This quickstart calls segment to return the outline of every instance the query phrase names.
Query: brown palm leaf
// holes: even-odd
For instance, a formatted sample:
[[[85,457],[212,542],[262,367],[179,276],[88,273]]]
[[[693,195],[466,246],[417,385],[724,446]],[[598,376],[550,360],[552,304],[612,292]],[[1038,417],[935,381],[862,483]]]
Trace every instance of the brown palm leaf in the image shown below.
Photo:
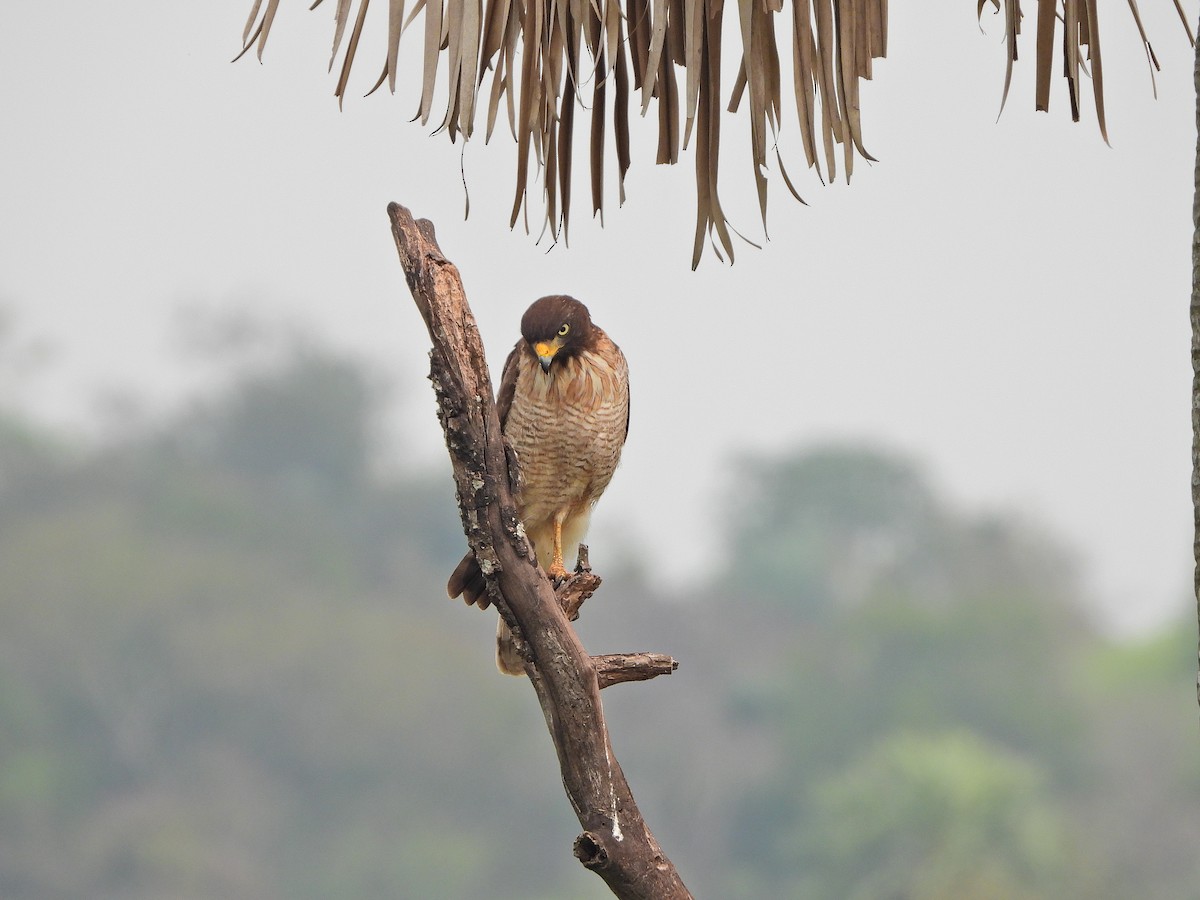
[[[441,124],[451,139],[472,137],[479,92],[486,89],[486,138],[492,135],[502,102],[519,151],[510,226],[529,210],[530,168],[542,195],[545,226],[554,238],[566,237],[571,208],[576,106],[590,112],[588,159],[593,214],[603,215],[606,158],[613,152],[620,202],[630,161],[630,94],[644,117],[654,105],[658,124],[656,163],[674,164],[688,144],[695,141],[697,218],[692,265],[697,266],[707,240],[720,257],[735,255],[731,230],[718,195],[721,112],[746,109],[749,120],[754,180],[765,233],[768,196],[768,148],[773,149],[785,186],[799,199],[776,145],[785,106],[794,107],[805,161],[824,180],[837,178],[839,160],[848,182],[856,155],[871,160],[863,141],[859,94],[860,80],[872,77],[873,60],[887,55],[888,0],[735,0],[742,62],[727,105],[721,100],[721,61],[725,0],[445,0],[415,0],[406,19],[404,0],[388,0],[386,59],[375,88],[385,83],[395,92],[400,36],[418,13],[424,11],[423,72],[417,117],[426,125],[432,115],[440,71],[444,73],[445,112]],[[1107,141],[1097,0],[1025,0],[1025,8],[1036,8],[1035,108],[1048,111],[1053,72],[1064,75],[1072,119],[1079,120],[1083,91],[1081,76],[1091,74],[1092,98],[1101,135]],[[351,24],[334,94],[342,102],[366,20],[370,0],[360,0],[351,25],[352,0],[336,0],[331,70]],[[977,0],[980,17],[989,3],[1004,16],[1007,60],[1001,108],[1008,96],[1024,12],[1022,0]],[[279,0],[255,0],[243,32],[243,55],[254,47],[260,60],[279,7]],[[1143,28],[1136,0],[1127,1],[1153,72],[1159,65]],[[1173,0],[1191,41],[1192,35],[1179,0]],[[791,78],[784,78],[784,60],[789,59]]]

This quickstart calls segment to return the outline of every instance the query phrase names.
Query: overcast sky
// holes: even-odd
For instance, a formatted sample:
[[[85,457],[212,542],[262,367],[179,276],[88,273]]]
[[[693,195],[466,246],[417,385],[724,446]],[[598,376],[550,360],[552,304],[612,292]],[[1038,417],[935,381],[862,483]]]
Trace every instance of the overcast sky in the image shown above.
[[[1003,74],[1002,20],[987,14],[981,32],[971,3],[909,4],[892,10],[889,54],[863,92],[864,139],[879,163],[858,165],[852,185],[821,186],[803,167],[791,122],[781,144],[808,208],[773,190],[769,242],[762,251],[740,246],[732,269],[710,256],[690,272],[694,157],[675,168],[653,166],[653,122],[637,132],[625,208],[617,208],[614,186],[603,230],[578,201],[570,246],[551,249],[507,225],[514,153],[507,136],[473,143],[461,159],[471,191],[471,219],[464,221],[459,147],[409,121],[417,101],[413,85],[361,99],[382,64],[378,43],[365,40],[345,110],[339,113],[327,72],[331,11],[283,3],[263,65],[234,57],[250,1],[98,4],[73,1],[54,5],[6,3],[0,9],[0,301],[24,341],[41,340],[54,350],[48,364],[4,392],[55,421],[83,428],[98,393],[129,389],[166,405],[211,372],[179,349],[179,308],[303,322],[337,346],[370,359],[400,386],[405,455],[444,465],[427,381],[427,340],[399,269],[384,209],[394,199],[436,222],[442,248],[459,266],[496,370],[516,338],[519,315],[534,297],[558,291],[578,295],[629,356],[633,380],[633,423],[623,466],[593,519],[592,558],[602,572],[605,546],[637,547],[666,585],[713,561],[731,460],[836,439],[893,446],[927,466],[938,488],[964,509],[1019,510],[1079,550],[1084,578],[1122,628],[1148,628],[1184,608],[1190,575],[1188,318],[1194,119],[1190,53],[1169,3],[1142,4],[1161,61],[1157,100],[1124,3],[1103,6],[1110,149],[1101,142],[1089,109],[1082,124],[1070,124],[1064,85],[1056,78],[1050,116],[1032,111],[1031,27],[1005,114],[996,122]],[[722,197],[742,233],[760,234],[742,119],[724,124]],[[400,51],[412,71],[420,42],[405,40]]]

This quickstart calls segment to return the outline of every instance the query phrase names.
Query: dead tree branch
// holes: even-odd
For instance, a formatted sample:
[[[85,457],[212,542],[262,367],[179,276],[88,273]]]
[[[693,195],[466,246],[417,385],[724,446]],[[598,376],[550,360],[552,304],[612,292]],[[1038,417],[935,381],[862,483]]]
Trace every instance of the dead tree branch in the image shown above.
[[[591,658],[596,669],[600,688],[623,682],[647,680],[665,674],[670,674],[678,668],[678,662],[670,656],[654,653],[597,655]]]
[[[521,530],[510,484],[509,468],[481,340],[456,268],[442,255],[429,220],[414,221],[410,211],[394,202],[388,208],[393,233],[408,283],[432,339],[431,376],[453,469],[465,534],[488,580],[491,599],[525,649],[526,671],[534,687],[558,755],[563,783],[584,832],[575,840],[575,854],[585,866],[599,874],[616,896],[625,900],[684,900],[692,897],[643,820],[609,742],[599,692],[602,682],[598,668],[608,673],[603,680],[612,683],[673,671],[674,660],[646,655],[641,666],[629,661],[598,667],[580,643],[546,576],[536,563]],[[618,671],[636,671],[648,674],[625,676]]]
[[[1193,268],[1190,304],[1192,383],[1192,480],[1191,493],[1193,509],[1193,551],[1194,573],[1193,589],[1197,607],[1197,620],[1200,625],[1200,137],[1198,137],[1195,162],[1194,177],[1192,261]],[[1197,41],[1194,68],[1194,85],[1197,92],[1196,123],[1200,128],[1200,41]],[[1197,702],[1200,703],[1200,642],[1197,646]]]

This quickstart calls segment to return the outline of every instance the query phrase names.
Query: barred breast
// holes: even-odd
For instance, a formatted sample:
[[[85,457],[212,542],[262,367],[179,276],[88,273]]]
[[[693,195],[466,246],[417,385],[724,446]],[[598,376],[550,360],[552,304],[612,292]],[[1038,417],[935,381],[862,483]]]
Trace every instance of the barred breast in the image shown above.
[[[532,356],[520,357],[516,392],[521,402],[514,402],[505,424],[505,435],[516,451],[525,483],[518,501],[527,532],[544,564],[548,564],[553,524],[556,516],[563,521],[564,556],[570,566],[574,549],[586,531],[590,509],[604,491],[616,470],[626,434],[629,408],[628,371],[623,353],[604,336],[593,351],[584,351],[544,372]]]

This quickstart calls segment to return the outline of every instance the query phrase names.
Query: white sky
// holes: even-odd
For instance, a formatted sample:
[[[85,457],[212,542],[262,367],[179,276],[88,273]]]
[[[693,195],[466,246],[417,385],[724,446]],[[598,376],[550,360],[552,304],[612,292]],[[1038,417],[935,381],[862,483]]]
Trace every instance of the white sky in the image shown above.
[[[545,292],[575,293],[629,355],[634,377],[633,425],[624,464],[593,520],[593,560],[603,569],[604,544],[638,549],[668,586],[717,558],[723,474],[730,459],[833,439],[862,439],[898,448],[927,464],[939,487],[964,508],[1012,508],[1039,520],[1080,552],[1084,577],[1122,628],[1148,628],[1184,608],[1190,576],[1188,304],[1195,125],[1190,52],[1169,2],[1141,4],[1163,67],[1156,102],[1125,2],[1102,3],[1110,150],[1090,119],[1070,125],[1064,83],[1055,78],[1051,116],[1032,111],[1032,28],[1027,28],[1009,107],[996,123],[1003,72],[1002,21],[988,13],[981,33],[971,3],[907,4],[892,10],[890,53],[863,92],[865,142],[879,164],[858,163],[853,185],[822,188],[804,168],[791,124],[782,145],[807,209],[774,190],[766,249],[740,248],[732,269],[710,256],[690,272],[694,156],[673,169],[653,166],[653,123],[637,130],[626,206],[618,210],[613,184],[605,229],[588,221],[587,190],[579,183],[570,250],[507,230],[514,152],[505,133],[464,156],[473,212],[464,223],[459,146],[408,122],[419,91],[411,84],[361,100],[383,61],[378,43],[365,40],[345,110],[339,114],[327,72],[331,11],[284,3],[262,66],[248,58],[232,66],[249,0],[188,4],[67,2],[0,6],[0,307],[13,315],[21,335],[50,344],[55,355],[42,372],[1,389],[52,420],[84,426],[99,392],[132,389],[164,405],[213,372],[183,355],[173,337],[181,306],[295,320],[378,364],[403,388],[405,452],[429,462],[443,454],[432,410],[423,327],[406,290],[384,214],[391,199],[436,222],[442,248],[460,267],[494,364],[502,363],[525,305]],[[760,234],[742,119],[724,123],[723,198],[743,234]],[[404,40],[400,53],[412,69],[419,41]]]

